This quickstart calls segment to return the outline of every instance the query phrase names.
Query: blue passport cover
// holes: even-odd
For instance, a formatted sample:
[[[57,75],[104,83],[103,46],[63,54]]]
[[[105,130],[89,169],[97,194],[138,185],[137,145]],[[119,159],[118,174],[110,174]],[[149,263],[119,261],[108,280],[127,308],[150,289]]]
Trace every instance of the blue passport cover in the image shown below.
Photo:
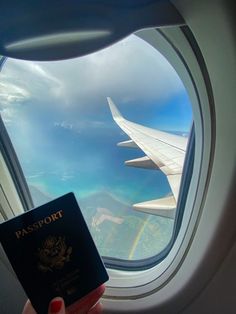
[[[46,314],[50,300],[56,296],[62,296],[67,306],[84,296],[108,280],[108,276],[106,270],[94,243],[73,193],[69,193],[61,197],[46,204],[29,211],[0,225],[0,240],[17,276],[36,311],[40,314]]]

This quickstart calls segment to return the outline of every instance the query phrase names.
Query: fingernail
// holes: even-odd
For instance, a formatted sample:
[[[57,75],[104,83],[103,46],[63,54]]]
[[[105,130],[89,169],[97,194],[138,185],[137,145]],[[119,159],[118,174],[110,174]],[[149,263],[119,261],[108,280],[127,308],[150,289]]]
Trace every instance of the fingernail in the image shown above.
[[[62,306],[62,301],[60,300],[53,300],[50,304],[50,312],[53,313],[57,313],[61,310]]]

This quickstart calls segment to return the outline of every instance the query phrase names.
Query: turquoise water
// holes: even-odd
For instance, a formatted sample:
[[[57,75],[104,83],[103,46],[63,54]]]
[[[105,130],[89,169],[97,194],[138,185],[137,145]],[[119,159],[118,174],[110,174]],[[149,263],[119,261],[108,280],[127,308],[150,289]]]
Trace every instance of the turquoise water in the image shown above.
[[[24,162],[28,155],[21,156],[22,165],[34,199],[35,205],[40,205],[49,200],[71,191],[75,193],[84,216],[101,254],[107,256],[125,259],[140,259],[152,256],[161,251],[168,244],[172,231],[173,221],[169,219],[147,215],[133,210],[132,204],[143,201],[166,196],[170,191],[166,178],[161,171],[131,168],[124,165],[124,161],[143,155],[140,150],[117,147],[116,143],[126,137],[120,134],[119,129],[111,126],[108,137],[106,132],[90,132],[88,136],[84,135],[83,140],[78,141],[74,144],[74,136],[69,132],[65,134],[54,134],[56,138],[60,139],[61,147],[56,145],[51,147],[52,157],[48,159],[49,151],[44,154],[28,163]],[[52,158],[55,162],[51,162]]]

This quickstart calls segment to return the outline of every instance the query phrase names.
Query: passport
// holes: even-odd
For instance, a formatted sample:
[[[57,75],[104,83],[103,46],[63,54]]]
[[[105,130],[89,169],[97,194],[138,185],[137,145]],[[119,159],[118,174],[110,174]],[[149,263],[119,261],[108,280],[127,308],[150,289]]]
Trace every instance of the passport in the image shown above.
[[[109,279],[106,270],[91,236],[85,221],[73,193],[69,193],[46,204],[26,212],[0,225],[0,240],[16,274],[37,313],[42,314],[46,314],[48,309],[48,305],[52,298],[59,296],[63,297],[65,301],[65,305],[68,306],[98,287]]]

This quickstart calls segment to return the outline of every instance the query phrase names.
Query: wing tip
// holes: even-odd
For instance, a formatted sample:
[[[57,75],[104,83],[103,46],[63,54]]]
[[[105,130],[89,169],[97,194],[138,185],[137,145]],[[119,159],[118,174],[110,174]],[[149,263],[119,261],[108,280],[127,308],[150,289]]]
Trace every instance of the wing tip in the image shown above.
[[[116,106],[111,98],[111,97],[108,96],[107,99],[108,105],[109,103],[110,110],[114,120],[121,120],[125,119],[123,117]]]

